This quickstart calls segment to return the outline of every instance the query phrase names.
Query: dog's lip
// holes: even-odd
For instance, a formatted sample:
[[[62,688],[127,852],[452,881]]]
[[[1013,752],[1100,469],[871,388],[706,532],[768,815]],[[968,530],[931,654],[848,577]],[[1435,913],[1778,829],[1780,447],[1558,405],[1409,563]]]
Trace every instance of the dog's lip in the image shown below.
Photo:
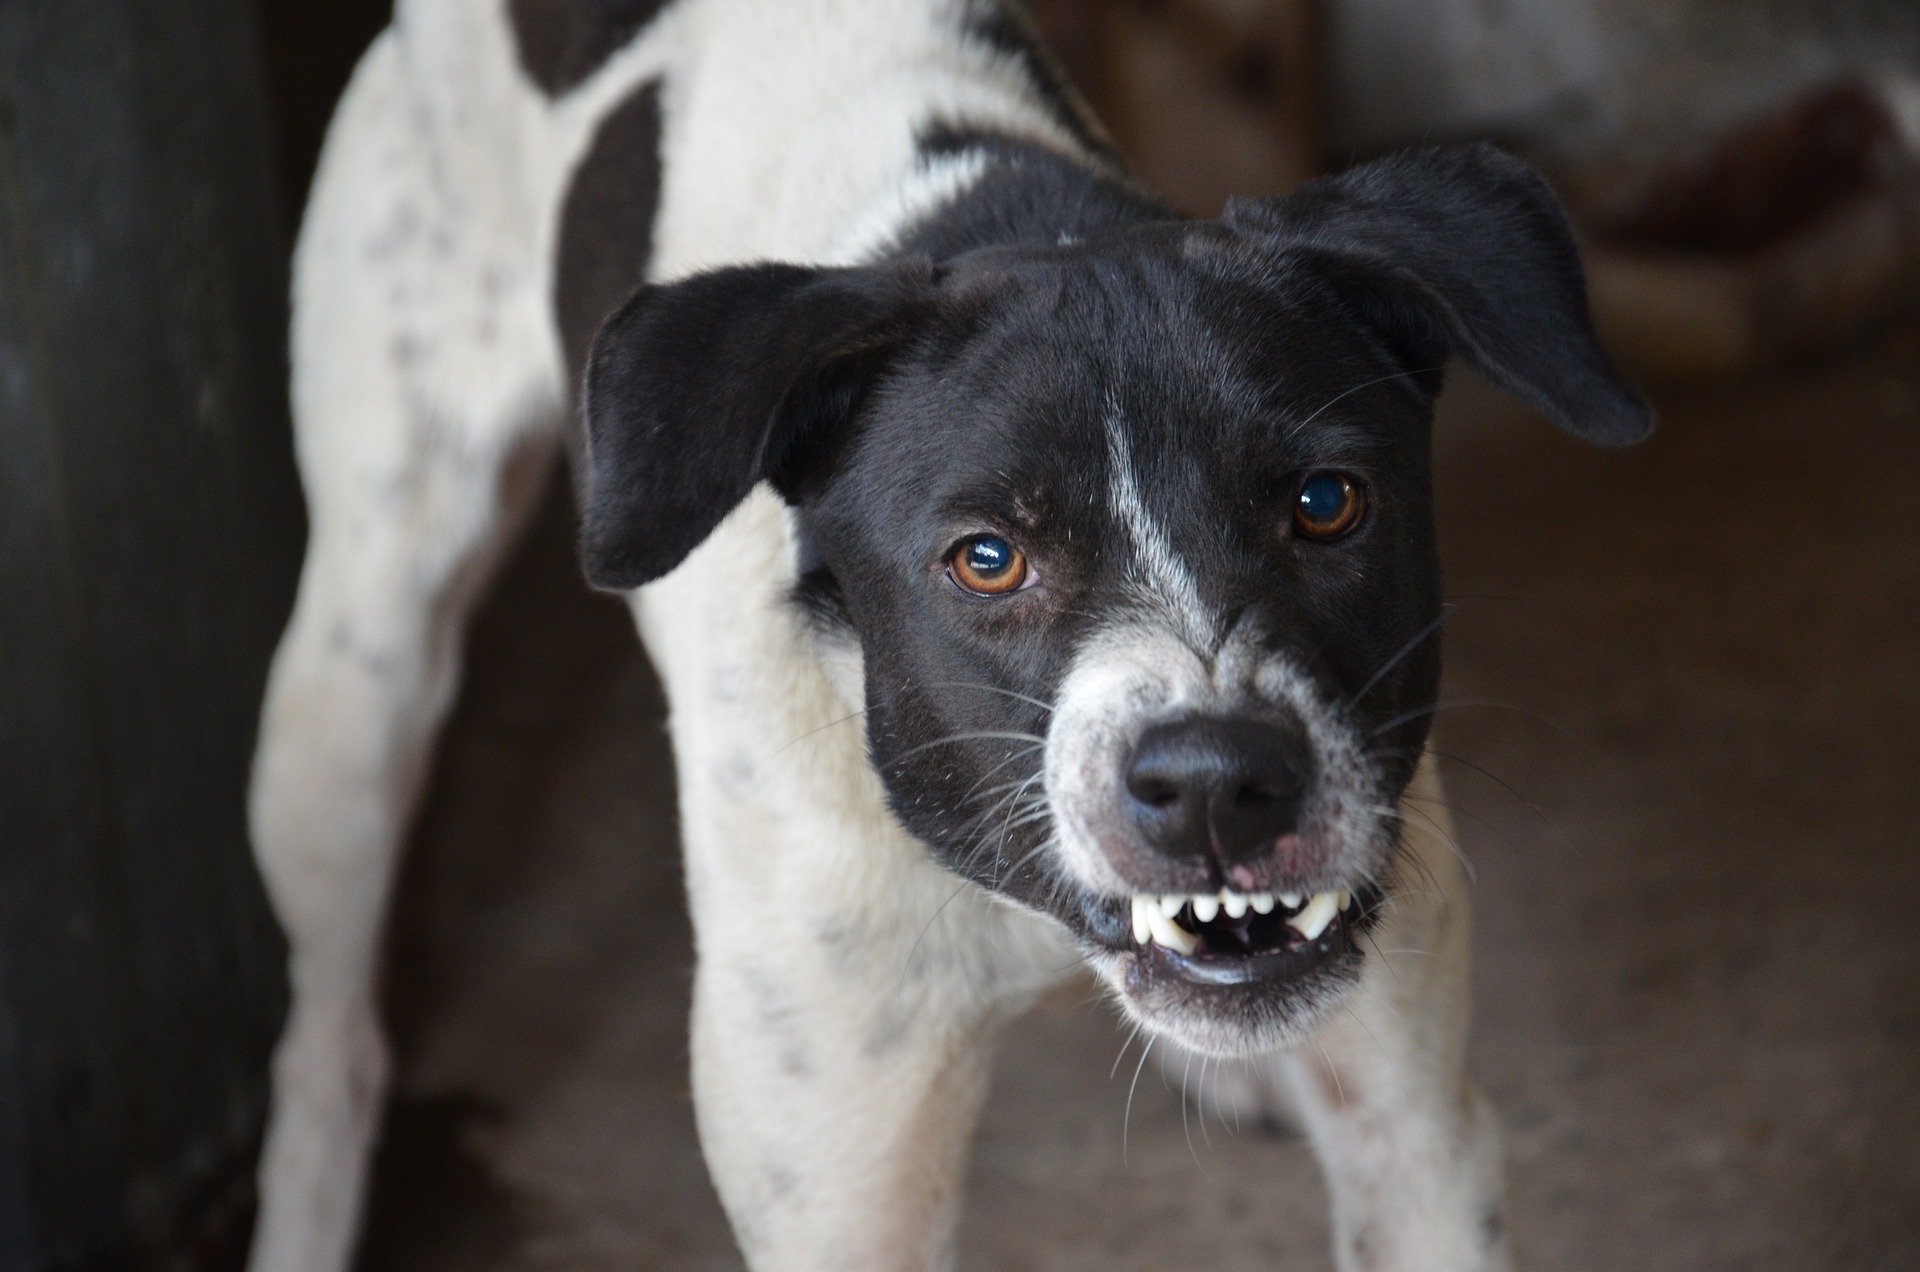
[[[1169,976],[1200,986],[1241,988],[1285,984],[1304,978],[1337,955],[1356,952],[1348,926],[1338,922],[1317,940],[1303,943],[1301,948],[1232,956],[1185,955],[1155,943],[1138,948],[1128,975],[1129,986],[1140,980]]]

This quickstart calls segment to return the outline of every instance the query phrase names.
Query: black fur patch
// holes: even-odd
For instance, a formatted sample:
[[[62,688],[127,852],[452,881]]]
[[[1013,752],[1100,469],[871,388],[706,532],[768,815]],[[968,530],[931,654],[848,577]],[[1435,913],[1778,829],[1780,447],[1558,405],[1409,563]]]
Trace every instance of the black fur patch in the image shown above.
[[[507,0],[521,67],[550,96],[559,96],[580,84],[654,19],[671,0]]]
[[[643,280],[650,261],[661,182],[659,84],[655,81],[640,87],[602,121],[591,146],[574,175],[562,213],[553,298],[571,384],[577,388],[590,343],[600,324]]]

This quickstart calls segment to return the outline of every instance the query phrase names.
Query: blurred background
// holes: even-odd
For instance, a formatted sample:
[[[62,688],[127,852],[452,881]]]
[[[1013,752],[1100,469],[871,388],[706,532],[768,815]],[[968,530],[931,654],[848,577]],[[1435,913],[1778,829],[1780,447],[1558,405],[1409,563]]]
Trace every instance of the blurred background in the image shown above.
[[[1402,145],[1492,137],[1543,166],[1582,228],[1602,332],[1660,406],[1661,433],[1626,454],[1587,451],[1462,374],[1445,395],[1435,446],[1451,624],[1436,741],[1478,882],[1476,1070],[1506,1120],[1518,1250],[1532,1267],[1567,1269],[1920,1268],[1920,779],[1920,4],[1891,0],[1039,0],[1041,26],[1147,183],[1199,215]],[[332,102],[387,10],[375,0],[14,0],[0,7],[0,1269],[233,1269],[244,1246],[267,1053],[282,1009],[281,950],[247,858],[240,801],[264,665],[289,603],[303,528],[284,409],[285,251]],[[737,1269],[694,1142],[683,1037],[690,968],[659,694],[622,609],[579,583],[565,490],[557,489],[489,600],[398,898],[387,992],[400,1066],[363,1257],[366,1269]],[[1322,1187],[1303,1141],[1183,1113],[1177,1082],[1142,1081],[1121,1154],[1127,1071],[1111,1014],[1086,992],[1065,996],[1011,1036],[969,1184],[964,1268],[1330,1267]]]

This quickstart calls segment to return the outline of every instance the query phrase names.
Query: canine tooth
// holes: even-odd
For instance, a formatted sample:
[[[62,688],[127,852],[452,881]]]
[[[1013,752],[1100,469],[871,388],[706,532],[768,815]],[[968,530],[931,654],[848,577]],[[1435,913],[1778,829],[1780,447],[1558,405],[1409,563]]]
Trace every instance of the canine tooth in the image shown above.
[[[1169,919],[1173,918],[1187,903],[1187,897],[1180,895],[1168,895],[1158,898],[1158,907],[1160,914]]]
[[[1340,889],[1336,894],[1338,911],[1343,912],[1349,908],[1353,899],[1351,892],[1345,889]]]
[[[1279,893],[1278,898],[1281,904],[1290,909],[1297,909],[1301,904],[1301,893],[1289,891]]]
[[[1151,929],[1149,917],[1153,903],[1149,898],[1137,895],[1132,898],[1132,911],[1131,915],[1132,933],[1136,944],[1147,944],[1151,938]]]
[[[1220,903],[1226,914],[1233,919],[1238,919],[1244,916],[1249,907],[1249,898],[1236,893],[1223,890],[1220,895]]]
[[[1275,897],[1269,892],[1260,892],[1252,895],[1249,899],[1251,906],[1256,913],[1263,915],[1270,914],[1276,906]]]
[[[1150,908],[1147,912],[1153,940],[1182,954],[1191,954],[1199,945],[1198,938],[1186,931],[1171,919]]]
[[[1191,898],[1191,902],[1196,920],[1202,923],[1209,922],[1216,917],[1220,909],[1220,901],[1218,897],[1210,895],[1205,896],[1196,895]]]
[[[1313,895],[1304,908],[1288,920],[1289,925],[1295,928],[1309,941],[1315,940],[1322,934],[1338,913],[1337,896],[1334,892],[1322,892]]]

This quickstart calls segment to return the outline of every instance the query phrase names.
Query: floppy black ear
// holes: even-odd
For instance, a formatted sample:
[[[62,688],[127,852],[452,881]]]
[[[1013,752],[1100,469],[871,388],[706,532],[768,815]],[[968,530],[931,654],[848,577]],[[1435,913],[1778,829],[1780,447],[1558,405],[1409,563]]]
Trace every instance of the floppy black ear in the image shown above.
[[[883,267],[837,269],[765,264],[716,270],[668,285],[643,286],[601,326],[588,355],[583,399],[586,445],[582,554],[588,581],[607,589],[628,589],[650,582],[677,566],[765,478],[789,500],[803,497],[820,475],[882,361],[905,339],[930,288],[931,266],[923,262]]]
[[[1435,371],[1451,352],[1579,437],[1613,446],[1638,441],[1654,427],[1652,411],[1603,351],[1591,326],[1583,269],[1565,213],[1543,179],[1529,166],[1489,145],[1461,149],[1416,151],[1372,162],[1311,183],[1281,199],[1231,205],[1223,220],[1274,250],[1307,253],[1324,263],[1328,278],[1383,335],[1410,372]]]

